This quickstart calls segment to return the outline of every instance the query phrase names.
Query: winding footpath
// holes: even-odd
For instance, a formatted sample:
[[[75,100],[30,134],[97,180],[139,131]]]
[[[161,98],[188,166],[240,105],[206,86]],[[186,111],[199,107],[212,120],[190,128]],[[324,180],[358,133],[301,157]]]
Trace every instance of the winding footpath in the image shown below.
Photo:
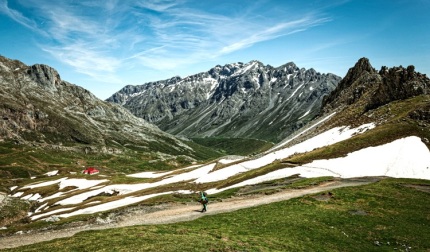
[[[241,209],[287,200],[310,194],[315,194],[338,188],[354,186],[359,186],[371,183],[375,180],[364,180],[360,181],[337,181],[325,183],[315,187],[300,189],[292,189],[283,191],[269,195],[256,195],[244,197],[235,197],[224,200],[220,202],[214,202],[210,203],[208,212],[203,214],[199,212],[201,207],[198,202],[187,205],[181,204],[175,204],[158,211],[147,213],[131,214],[124,216],[115,223],[94,225],[86,225],[77,227],[58,230],[45,231],[34,233],[17,234],[10,236],[0,238],[0,249],[19,247],[22,246],[60,238],[70,237],[77,233],[82,231],[124,227],[136,225],[148,225],[167,224],[193,220],[208,215],[212,215],[235,211]]]

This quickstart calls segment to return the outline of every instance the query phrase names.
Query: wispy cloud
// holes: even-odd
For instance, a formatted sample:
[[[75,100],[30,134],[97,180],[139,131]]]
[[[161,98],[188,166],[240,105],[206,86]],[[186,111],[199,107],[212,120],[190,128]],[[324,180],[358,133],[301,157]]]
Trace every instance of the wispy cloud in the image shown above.
[[[228,53],[245,48],[251,46],[256,43],[260,42],[274,39],[283,36],[285,36],[304,31],[313,26],[319,25],[330,20],[326,18],[316,19],[307,17],[302,19],[294,20],[289,22],[277,24],[272,27],[269,27],[261,31],[254,33],[247,37],[239,41],[229,45],[222,48],[220,52],[222,54]]]
[[[203,9],[204,2],[190,2],[186,0],[152,0],[130,1],[109,0],[104,2],[86,0],[76,1],[39,1],[33,0],[21,1],[19,8],[12,9],[6,0],[0,0],[0,11],[22,25],[39,34],[43,34],[40,44],[41,48],[62,62],[72,67],[78,72],[97,78],[107,76],[111,81],[119,69],[125,65],[145,66],[154,69],[172,69],[181,65],[192,64],[200,61],[214,58],[253,46],[255,44],[300,32],[325,23],[331,20],[315,12],[270,16],[272,9],[267,9],[265,13],[255,12],[261,10],[254,5],[244,6],[236,11],[211,11],[208,5]],[[31,10],[31,15],[25,16],[23,10]],[[43,26],[37,24],[36,20],[43,20]]]
[[[18,11],[9,8],[7,0],[0,0],[0,13],[4,14],[18,23],[24,26],[33,31],[45,34],[44,33],[43,31],[39,31],[38,29],[35,21],[31,19],[26,17],[21,13]]]
[[[152,0],[144,1],[146,0],[141,0],[136,3],[137,6],[150,10],[160,12],[164,12],[173,7],[184,3],[186,1],[176,0]]]

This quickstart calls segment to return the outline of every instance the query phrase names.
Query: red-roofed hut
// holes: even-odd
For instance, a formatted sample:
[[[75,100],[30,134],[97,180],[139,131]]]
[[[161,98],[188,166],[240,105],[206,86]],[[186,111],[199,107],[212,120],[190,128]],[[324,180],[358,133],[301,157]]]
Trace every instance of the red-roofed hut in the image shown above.
[[[100,171],[93,167],[89,167],[81,172],[84,174],[92,175],[94,174],[98,174],[99,172]]]

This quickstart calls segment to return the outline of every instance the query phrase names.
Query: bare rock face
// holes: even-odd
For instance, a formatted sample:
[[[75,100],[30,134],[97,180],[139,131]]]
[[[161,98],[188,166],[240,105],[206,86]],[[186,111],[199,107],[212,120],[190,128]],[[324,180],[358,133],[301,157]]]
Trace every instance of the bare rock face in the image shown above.
[[[379,73],[382,79],[382,84],[381,82],[371,99],[366,109],[368,110],[373,109],[380,106],[396,100],[401,100],[416,96],[427,93],[429,93],[430,87],[430,81],[425,75],[415,72],[415,68],[411,65],[406,68],[401,67],[395,67],[388,69],[386,67],[382,67]]]
[[[373,86],[375,82],[379,82],[380,81],[376,71],[370,64],[369,60],[366,58],[361,58],[355,65],[354,67],[350,68],[346,75],[339,83],[335,90],[326,97],[324,98],[323,105],[323,109],[326,111],[332,110],[340,107],[349,105],[354,103],[361,98],[363,94]]]
[[[414,66],[410,66],[403,68],[402,66],[390,68],[383,66],[379,72],[374,69],[370,64],[368,59],[362,57],[353,68],[349,69],[347,74],[332,93],[324,99],[322,106],[322,113],[327,113],[334,110],[338,110],[346,107],[352,105],[360,109],[362,113],[368,111],[397,100],[401,100],[420,95],[430,93],[430,79],[426,75],[415,72]]]
[[[176,77],[166,80],[148,83],[138,86],[127,86],[112,96],[107,101],[121,104],[135,115],[155,124],[163,130],[172,134],[190,137],[230,137],[257,138],[277,142],[301,127],[317,115],[324,95],[328,95],[336,86],[340,79],[337,75],[329,74],[321,74],[312,69],[299,68],[293,63],[288,63],[276,68],[257,61],[252,61],[245,64],[241,62],[222,66],[218,65],[208,71],[189,76],[184,78]]]
[[[161,131],[155,126],[133,115],[127,110],[121,106],[100,100],[87,90],[62,80],[56,70],[46,65],[39,65],[27,66],[21,62],[0,56],[0,140],[12,140],[17,143],[39,145],[49,148],[69,150],[80,150],[85,152],[114,153],[121,153],[125,146],[138,146],[149,152],[163,150],[167,153],[183,154],[192,156],[193,150],[182,142],[170,135]],[[157,150],[151,147],[153,142],[157,143]]]
[[[46,65],[36,64],[37,65],[30,66],[27,71],[27,74],[37,83],[48,91],[53,92],[57,91],[57,87],[59,87],[61,83],[61,79],[60,76],[56,70]]]

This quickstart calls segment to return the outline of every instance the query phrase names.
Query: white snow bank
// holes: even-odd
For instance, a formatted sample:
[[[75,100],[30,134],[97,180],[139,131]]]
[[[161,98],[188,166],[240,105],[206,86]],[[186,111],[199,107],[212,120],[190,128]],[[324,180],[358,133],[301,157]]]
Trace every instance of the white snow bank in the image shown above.
[[[218,160],[218,163],[225,164],[227,164],[239,161],[243,159],[243,157],[236,157],[234,158],[225,158]]]
[[[68,179],[66,180],[62,180],[59,185],[59,188],[60,190],[66,187],[70,186],[77,187],[77,189],[84,189],[92,187],[102,183],[105,182],[110,181],[106,179],[99,180],[95,180],[79,179]]]
[[[98,212],[105,211],[113,209],[132,204],[157,196],[175,193],[188,194],[193,193],[190,191],[180,190],[182,191],[172,191],[154,194],[136,197],[132,196],[124,198],[119,200],[106,203],[90,207],[84,209],[80,209],[76,211],[69,213],[58,215],[59,218],[63,217],[64,218],[77,215],[86,214],[90,214]]]
[[[301,143],[293,146],[292,147],[269,153],[259,158],[234,165],[221,169],[201,177],[196,180],[197,183],[205,183],[219,181],[240,173],[259,168],[269,164],[277,160],[286,158],[296,153],[302,153],[310,151],[314,149],[326,146],[351,138],[353,135],[362,133],[376,126],[373,124],[366,124],[352,129],[348,127],[336,127]]]
[[[22,199],[31,201],[35,201],[43,197],[38,193],[34,194],[29,194],[21,198]]]
[[[10,196],[13,197],[19,197],[23,195],[25,193],[23,192],[17,192],[14,194]]]
[[[323,168],[339,174],[344,178],[367,176],[386,176],[400,178],[408,178],[425,179],[430,180],[430,152],[426,145],[418,137],[413,136],[400,139],[384,145],[366,148],[349,154],[345,157],[327,160],[317,160],[309,164],[309,166]]]
[[[303,118],[309,114],[310,112],[310,110],[309,110],[300,117],[297,119],[299,120]]]
[[[45,182],[32,184],[24,186],[23,188],[28,188],[32,189],[34,188],[47,186],[59,183],[62,181],[67,179],[67,177],[63,177],[65,178],[56,179],[58,180],[47,181]]]
[[[65,194],[63,193],[65,192],[58,192],[54,194],[38,200],[39,202],[43,202],[51,199],[57,198]]]
[[[115,191],[122,195],[127,194],[146,189],[168,184],[184,181],[193,180],[202,176],[209,173],[214,167],[216,163],[213,163],[191,171],[185,173],[174,175],[170,177],[157,182],[151,183],[129,184],[110,185],[98,189],[85,192],[62,200],[57,202],[56,204],[65,205],[78,204],[90,197],[92,197],[102,193],[107,193],[111,194]]]
[[[267,153],[275,149],[278,149],[283,146],[287,144],[298,137],[302,135],[308,131],[312,129],[326,121],[336,114],[336,112],[335,112],[331,114],[322,119],[316,123],[307,128],[291,138],[286,141],[283,142],[278,145],[274,146],[269,150],[265,152]]]
[[[128,177],[143,178],[156,178],[164,176],[173,172],[171,171],[162,173],[150,172],[144,172],[133,174],[127,175]]]
[[[43,175],[52,176],[53,176],[57,175],[59,171],[57,170],[53,170],[55,171],[48,172]]]
[[[132,174],[127,175],[125,175],[129,177],[142,178],[159,178],[177,171],[186,170],[202,166],[203,165],[193,165],[191,166],[190,166],[172,171],[164,172],[165,173],[153,172],[144,172]]]
[[[34,213],[39,213],[37,212],[43,211],[41,210],[47,206],[47,203],[46,203],[42,205],[35,210]]]
[[[355,177],[374,176],[386,176],[400,178],[408,178],[425,179],[430,180],[430,152],[426,145],[418,137],[412,136],[406,138],[400,139],[387,144],[375,147],[370,147],[351,153],[345,157],[326,160],[317,160],[305,165],[298,167],[280,169],[258,177],[221,189],[211,189],[206,191],[210,194],[217,193],[229,189],[249,185],[261,183],[267,181],[288,177],[297,174],[305,178],[328,176],[347,178]]]
[[[78,188],[73,190],[84,189],[90,188],[101,183],[108,181],[107,179],[99,180],[76,179],[69,179],[66,177],[57,180],[49,181],[41,183],[28,185],[23,187],[24,188],[34,188],[52,185],[55,184],[59,184],[59,190],[63,189],[69,186],[73,186]],[[39,197],[37,199],[33,198],[30,200],[37,200],[41,202],[58,197],[59,197],[65,194],[64,192],[58,192],[54,194],[45,198]],[[12,196],[15,197],[20,197],[22,195],[16,194]],[[26,197],[22,199],[27,199],[27,197]]]
[[[34,215],[30,218],[33,220],[36,220],[42,218],[42,217],[52,215],[57,213],[69,211],[75,208],[60,208],[62,209],[58,209],[45,213],[43,213],[38,215]],[[27,214],[30,216],[33,214],[31,213]]]

